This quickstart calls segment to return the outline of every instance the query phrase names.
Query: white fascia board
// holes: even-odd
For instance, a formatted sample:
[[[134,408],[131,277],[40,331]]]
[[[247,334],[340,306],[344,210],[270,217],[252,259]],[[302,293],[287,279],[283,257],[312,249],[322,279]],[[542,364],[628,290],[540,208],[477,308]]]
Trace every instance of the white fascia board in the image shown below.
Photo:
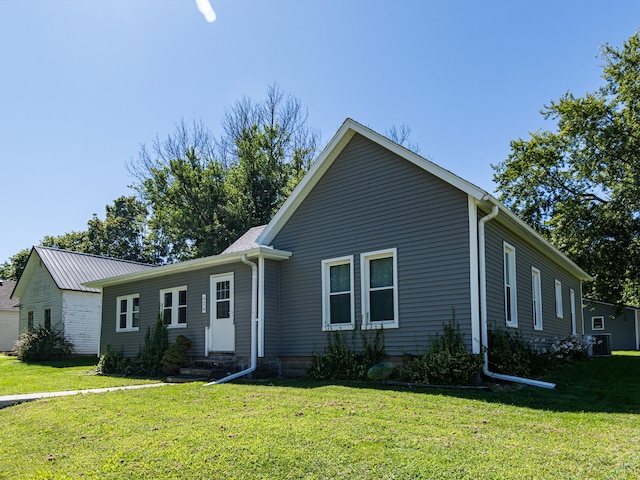
[[[227,254],[211,256],[157,267],[150,269],[132,273],[84,283],[85,287],[100,288],[158,277],[188,271],[239,262],[243,256],[250,258],[263,258],[273,260],[285,260],[291,257],[292,252],[260,246],[249,250]]]
[[[392,141],[380,134],[347,117],[343,124],[316,160],[310,169],[257,239],[257,243],[267,245],[271,243],[277,234],[328,169],[333,162],[353,137],[357,133],[374,142],[473,197],[479,200],[487,196],[487,192],[461,178],[449,171]]]

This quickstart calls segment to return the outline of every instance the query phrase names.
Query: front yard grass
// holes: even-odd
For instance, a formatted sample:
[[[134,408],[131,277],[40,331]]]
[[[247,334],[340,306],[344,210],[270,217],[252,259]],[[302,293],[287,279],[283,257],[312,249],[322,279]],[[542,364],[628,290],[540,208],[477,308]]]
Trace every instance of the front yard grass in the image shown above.
[[[592,360],[553,372],[545,379],[558,383],[556,390],[521,387],[489,392],[480,391],[411,389],[363,383],[333,384],[304,381],[252,382],[203,387],[201,383],[177,385],[169,388],[123,391],[43,400],[0,409],[0,478],[64,479],[69,478],[344,478],[603,479],[640,479],[640,356],[623,354]]]
[[[45,362],[34,364],[26,364],[20,361],[16,357],[0,354],[0,395],[8,395],[97,388],[120,386],[148,383],[155,383],[150,380],[113,377],[96,375],[95,370],[98,361],[98,357],[81,357],[68,360]]]

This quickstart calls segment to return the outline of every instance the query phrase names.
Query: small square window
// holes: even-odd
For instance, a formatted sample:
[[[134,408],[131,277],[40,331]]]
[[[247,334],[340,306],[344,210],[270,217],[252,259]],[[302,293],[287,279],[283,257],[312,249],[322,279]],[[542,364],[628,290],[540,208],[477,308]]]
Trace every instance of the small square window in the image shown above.
[[[592,330],[604,330],[604,316],[595,316],[593,317],[592,318]]]

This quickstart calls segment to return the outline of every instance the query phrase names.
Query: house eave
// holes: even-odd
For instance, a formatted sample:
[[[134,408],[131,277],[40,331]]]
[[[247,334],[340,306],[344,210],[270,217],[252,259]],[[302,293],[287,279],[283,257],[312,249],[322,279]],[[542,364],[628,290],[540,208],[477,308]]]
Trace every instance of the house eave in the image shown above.
[[[285,251],[263,246],[259,246],[248,250],[226,254],[222,254],[213,256],[190,260],[178,263],[161,266],[151,269],[132,273],[93,281],[84,283],[85,286],[91,288],[101,288],[159,277],[172,274],[229,264],[243,261],[241,257],[253,258],[257,258],[261,257],[266,259],[278,261],[286,260],[292,256],[292,252]]]
[[[583,270],[556,247],[543,237],[514,213],[497,200],[494,196],[488,195],[482,200],[486,200],[489,204],[498,206],[500,214],[497,218],[498,221],[503,223],[508,229],[514,232],[529,244],[545,255],[577,277],[581,281],[594,281],[593,277]]]

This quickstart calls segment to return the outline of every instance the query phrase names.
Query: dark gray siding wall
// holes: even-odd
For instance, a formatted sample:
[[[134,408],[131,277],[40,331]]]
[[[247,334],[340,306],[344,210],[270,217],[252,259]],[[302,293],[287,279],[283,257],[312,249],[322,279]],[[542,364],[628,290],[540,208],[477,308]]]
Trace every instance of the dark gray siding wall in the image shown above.
[[[172,343],[179,334],[189,338],[193,343],[188,355],[198,357],[204,356],[205,326],[209,326],[211,308],[210,275],[234,272],[234,315],[236,338],[236,355],[248,356],[250,352],[251,280],[251,269],[243,264],[229,265],[164,276],[138,282],[105,288],[103,294],[102,325],[101,331],[100,352],[104,353],[107,344],[111,345],[112,349],[127,356],[135,356],[143,344],[147,328],[155,326],[160,306],[160,290],[187,285],[187,328],[173,328],[169,330],[169,339]],[[117,296],[140,294],[140,327],[138,332],[116,332]],[[207,295],[207,313],[202,313],[202,294]]]
[[[430,335],[440,332],[443,324],[451,320],[453,307],[469,347],[471,343],[470,316],[470,273],[468,203],[466,194],[376,144],[356,134],[273,241],[274,247],[292,251],[294,256],[280,264],[280,356],[304,356],[323,350],[328,336],[322,330],[322,305],[321,263],[323,259],[354,255],[356,338],[360,337],[361,314],[360,297],[360,253],[397,247],[399,315],[399,329],[385,329],[384,335],[387,354],[395,355],[424,349]]]
[[[636,341],[636,325],[635,310],[632,308],[626,308],[621,312],[616,314],[616,309],[614,305],[586,300],[584,310],[584,323],[585,335],[590,335],[611,334],[611,346],[612,350],[637,350],[640,348]],[[604,330],[592,330],[592,318],[596,316],[604,316]]]
[[[488,328],[506,328],[504,292],[504,266],[503,241],[508,243],[516,249],[516,275],[518,330],[524,339],[564,337],[571,335],[571,322],[570,289],[574,289],[577,332],[582,335],[581,293],[579,280],[531,247],[528,243],[508,232],[495,219],[486,223],[487,300]],[[543,331],[533,329],[532,266],[540,270],[542,302]],[[555,282],[556,278],[562,283],[563,317],[559,319],[556,315]],[[479,217],[485,215],[479,212]]]
[[[264,352],[265,356],[270,357],[278,356],[279,352],[280,320],[280,307],[279,309],[280,293],[279,262],[265,260],[265,273],[264,277],[265,283],[265,289],[264,330],[265,334],[264,343]]]

